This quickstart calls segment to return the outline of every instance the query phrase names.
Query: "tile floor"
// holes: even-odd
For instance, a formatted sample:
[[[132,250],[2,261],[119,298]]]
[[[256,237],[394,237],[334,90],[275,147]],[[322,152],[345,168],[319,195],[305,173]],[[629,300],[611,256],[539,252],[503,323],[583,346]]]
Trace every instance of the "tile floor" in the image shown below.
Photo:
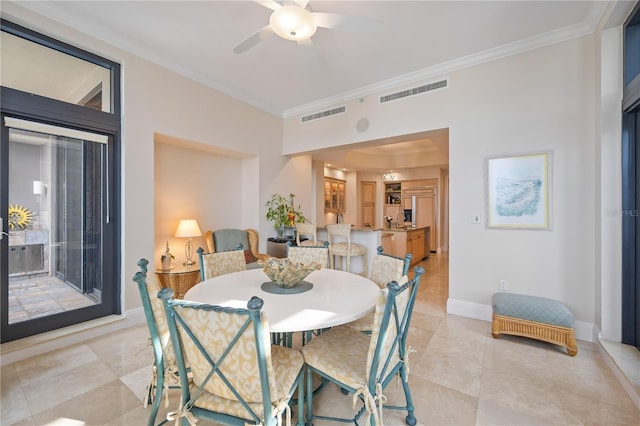
[[[20,277],[10,277],[9,282],[9,322],[12,323],[45,316],[57,313],[76,309],[95,304],[96,300],[82,294],[72,287],[56,277],[51,277],[47,274],[37,275],[38,276]]]
[[[490,323],[444,313],[448,292],[448,260],[446,255],[432,255],[423,265],[427,272],[421,284],[413,318],[409,343],[416,352],[410,356],[410,381],[419,425],[639,425],[640,412],[616,379],[594,344],[580,341],[578,357],[569,357],[562,348],[533,340],[507,336],[494,340],[490,333]],[[150,377],[151,352],[147,342],[147,326],[138,326],[1,367],[1,425],[146,425],[148,411],[140,403],[144,388]],[[351,413],[351,397],[342,395],[336,387],[330,387],[319,396],[315,405],[322,414]],[[385,411],[384,424],[388,426],[403,426],[405,413]],[[403,394],[392,383],[384,393],[391,404]],[[172,408],[177,400],[177,393],[172,390],[170,399]],[[200,419],[198,425],[211,424]],[[317,421],[316,426],[330,423]]]

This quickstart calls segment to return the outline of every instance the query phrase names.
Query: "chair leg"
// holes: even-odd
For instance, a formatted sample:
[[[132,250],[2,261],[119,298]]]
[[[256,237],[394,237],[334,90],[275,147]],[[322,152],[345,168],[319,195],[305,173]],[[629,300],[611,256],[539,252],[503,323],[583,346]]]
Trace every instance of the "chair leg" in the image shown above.
[[[311,426],[313,418],[313,409],[312,405],[313,395],[312,372],[310,368],[307,367],[307,389],[306,393],[307,405],[306,426]]]
[[[363,256],[362,254],[363,268],[363,276],[368,277],[368,253],[364,252],[366,253]]]
[[[347,272],[351,272],[350,265],[350,254],[347,254],[346,259],[347,259],[346,262],[346,270]]]
[[[304,408],[305,400],[304,396],[305,394],[304,390],[305,386],[305,374],[306,366],[305,366],[299,376],[297,389],[298,393],[298,399],[297,406],[298,404],[297,422],[297,426],[304,426],[306,421],[304,417]]]
[[[159,371],[156,376],[155,389],[155,393],[154,400],[151,407],[151,410],[148,421],[148,426],[154,426],[159,409],[160,404],[162,400],[162,396],[164,388],[164,371]],[[153,390],[149,390],[148,397],[150,397]]]
[[[399,373],[401,378],[406,400],[407,415],[405,419],[406,424],[410,426],[416,426],[417,420],[414,415],[414,407],[412,401],[412,397],[407,378],[406,368],[404,364],[403,364],[400,369]]]

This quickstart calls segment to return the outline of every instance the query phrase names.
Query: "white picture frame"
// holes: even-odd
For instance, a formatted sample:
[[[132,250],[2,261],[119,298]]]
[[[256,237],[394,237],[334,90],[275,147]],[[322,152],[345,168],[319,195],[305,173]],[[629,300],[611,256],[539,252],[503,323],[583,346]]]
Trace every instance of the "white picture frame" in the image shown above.
[[[552,230],[551,206],[552,152],[548,151],[541,152],[491,157],[485,158],[485,184],[486,228],[493,229]]]

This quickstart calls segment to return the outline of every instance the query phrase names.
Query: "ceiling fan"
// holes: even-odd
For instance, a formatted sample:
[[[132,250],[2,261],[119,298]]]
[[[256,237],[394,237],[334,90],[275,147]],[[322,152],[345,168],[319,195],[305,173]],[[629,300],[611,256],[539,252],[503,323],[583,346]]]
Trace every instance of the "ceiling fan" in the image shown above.
[[[366,17],[342,15],[343,14],[313,12],[308,0],[285,0],[280,2],[273,0],[254,0],[259,4],[273,10],[270,19],[269,24],[249,36],[233,48],[233,53],[240,54],[255,46],[265,38],[275,34],[286,40],[291,40],[308,49],[313,47],[311,39],[318,27],[353,32],[371,32],[379,30],[382,24],[380,21]]]

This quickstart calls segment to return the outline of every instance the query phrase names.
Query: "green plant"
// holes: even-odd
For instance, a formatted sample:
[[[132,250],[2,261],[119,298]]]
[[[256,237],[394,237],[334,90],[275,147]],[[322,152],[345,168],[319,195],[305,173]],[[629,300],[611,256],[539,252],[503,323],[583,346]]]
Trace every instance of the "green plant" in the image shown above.
[[[295,194],[290,193],[288,198],[276,193],[272,197],[266,204],[267,209],[266,216],[267,220],[273,221],[274,225],[274,229],[278,231],[279,235],[282,236],[285,226],[295,226],[295,223],[307,222],[302,212],[299,204],[296,208],[294,202]]]

